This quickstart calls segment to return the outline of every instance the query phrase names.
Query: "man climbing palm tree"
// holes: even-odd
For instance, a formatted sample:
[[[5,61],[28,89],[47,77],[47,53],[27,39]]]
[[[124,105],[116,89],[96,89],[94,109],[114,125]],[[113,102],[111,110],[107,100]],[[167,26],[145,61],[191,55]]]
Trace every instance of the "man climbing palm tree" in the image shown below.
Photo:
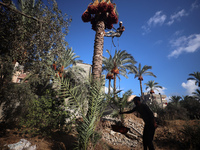
[[[116,37],[120,37],[125,30],[125,28],[126,27],[122,26],[122,21],[120,21],[119,24],[119,28],[117,28],[116,32],[112,30],[107,32],[106,32],[104,36],[108,37],[112,37],[112,38]],[[114,28],[114,27],[113,26],[113,28]]]

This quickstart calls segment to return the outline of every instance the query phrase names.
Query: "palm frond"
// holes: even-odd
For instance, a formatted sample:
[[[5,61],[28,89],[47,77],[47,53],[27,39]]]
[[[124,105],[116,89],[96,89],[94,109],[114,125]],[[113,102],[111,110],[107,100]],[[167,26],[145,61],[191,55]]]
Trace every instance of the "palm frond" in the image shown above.
[[[162,89],[163,87],[158,85],[158,83],[153,80],[151,80],[146,83],[143,84],[146,85],[146,91],[148,89],[152,90],[156,90],[159,91],[158,88]]]
[[[200,87],[200,72],[195,72],[188,75],[193,77],[190,77],[186,80],[195,80],[195,84],[199,86],[197,87]]]

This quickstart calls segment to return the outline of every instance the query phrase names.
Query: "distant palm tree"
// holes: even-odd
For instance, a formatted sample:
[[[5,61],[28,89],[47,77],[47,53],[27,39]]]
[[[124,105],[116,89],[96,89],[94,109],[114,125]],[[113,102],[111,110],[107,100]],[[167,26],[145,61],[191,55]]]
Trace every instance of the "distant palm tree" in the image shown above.
[[[171,99],[171,103],[175,104],[176,107],[178,107],[179,101],[183,98],[180,96],[171,96],[170,101]]]
[[[133,69],[128,73],[130,74],[131,73],[135,74],[135,78],[139,78],[138,79],[140,83],[140,87],[142,99],[144,100],[144,97],[142,87],[143,75],[147,75],[157,77],[151,72],[146,70],[152,69],[152,66],[148,66],[146,65],[141,68],[141,64],[140,62],[138,67],[131,68]]]
[[[74,74],[84,72],[83,69],[80,69],[82,68],[76,66],[76,67],[74,66],[73,68],[70,66],[75,65],[77,64],[75,63],[82,63],[82,60],[78,60],[76,59],[80,57],[73,52],[75,51],[71,49],[73,48],[68,48],[65,52],[64,54],[57,59],[58,69],[59,67],[58,72],[59,76],[62,77],[63,75],[64,73],[65,75],[64,70],[67,69],[69,74],[70,73]]]
[[[120,80],[120,77],[119,75],[125,76],[123,77],[128,78],[127,74],[127,70],[133,70],[134,67],[135,69],[135,66],[134,66],[136,62],[132,55],[126,52],[126,50],[121,50],[123,51],[119,50],[119,51],[116,50],[114,55],[113,58],[108,50],[106,50],[109,54],[112,59],[112,69],[111,71],[114,75],[114,93],[116,93],[116,78],[117,76]]]
[[[200,87],[200,72],[195,72],[188,75],[193,77],[191,77],[186,80],[195,80],[195,84],[199,87]]]
[[[106,71],[107,72],[106,79],[110,80],[109,81],[108,92],[108,94],[110,94],[111,80],[114,79],[114,75],[115,74],[111,73],[111,71],[113,67],[113,60],[111,54],[109,58],[105,57],[103,57],[103,62],[102,71]]]
[[[158,88],[162,89],[162,86],[159,86],[158,83],[153,80],[151,80],[146,83],[143,84],[146,85],[146,90],[149,89],[150,94],[153,94],[154,93],[154,89],[155,90],[159,91]]]

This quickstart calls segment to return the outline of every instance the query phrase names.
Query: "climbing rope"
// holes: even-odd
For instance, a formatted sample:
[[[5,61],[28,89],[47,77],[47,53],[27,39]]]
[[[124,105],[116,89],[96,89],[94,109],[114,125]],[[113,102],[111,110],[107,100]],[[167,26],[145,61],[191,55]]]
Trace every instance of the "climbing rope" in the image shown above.
[[[112,37],[112,42],[114,46],[115,47],[116,47],[113,40],[114,37]]]
[[[118,40],[118,51],[119,49],[119,38],[117,38]]]

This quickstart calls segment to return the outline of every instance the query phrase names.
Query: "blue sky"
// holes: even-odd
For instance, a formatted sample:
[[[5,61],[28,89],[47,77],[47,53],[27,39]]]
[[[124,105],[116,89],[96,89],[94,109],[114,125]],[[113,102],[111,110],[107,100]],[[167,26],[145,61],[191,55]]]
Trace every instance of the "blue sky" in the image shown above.
[[[158,77],[156,78],[149,76],[144,76],[143,84],[151,80],[156,80],[163,89],[159,91],[162,94],[166,95],[168,98],[173,95],[181,95],[179,96],[190,95],[198,87],[191,81],[186,81],[190,73],[200,71],[200,0],[122,0],[113,0],[116,4],[119,15],[119,21],[123,21],[123,25],[125,26],[125,30],[120,38],[114,38],[115,48],[110,37],[104,37],[104,46],[103,55],[107,57],[106,48],[113,54],[116,49],[125,50],[133,56],[137,62],[136,67],[140,62],[142,66],[147,65],[152,66],[152,72]],[[79,0],[73,1],[57,0],[58,5],[62,12],[67,14],[72,18],[72,22],[69,28],[69,32],[65,39],[69,43],[69,47],[72,47],[77,56],[78,54],[85,64],[92,64],[93,51],[94,43],[95,33],[91,28],[91,23],[84,23],[81,19],[81,15],[87,8],[88,4],[92,2],[92,0]],[[131,89],[134,95],[140,95],[140,90],[139,81],[135,79],[133,74],[130,74],[128,79],[121,77],[121,81],[117,80],[117,87],[124,91]],[[118,28],[118,23],[113,27]],[[143,89],[145,92],[145,86],[143,85]],[[106,85],[109,84],[107,80]]]
[[[110,50],[113,55],[116,48],[117,49],[125,50],[133,56],[137,62],[136,67],[140,62],[142,66],[147,65],[153,66],[151,70],[157,77],[144,76],[143,84],[150,80],[154,80],[159,83],[159,85],[164,87],[160,92],[168,97],[175,95],[181,95],[179,96],[190,95],[197,88],[193,81],[186,81],[190,73],[200,71],[200,0],[142,0],[115,0],[119,14],[119,21],[123,21],[123,25],[125,26],[125,30],[120,38],[114,38],[115,48],[110,37],[104,37],[104,46],[103,55],[107,57],[106,49]],[[72,17],[72,22],[69,28],[69,34],[66,36],[66,40],[83,62],[88,64],[92,64],[93,51],[94,43],[95,33],[91,28],[91,24],[82,22],[81,17],[82,14],[86,9],[91,0],[84,0],[71,1],[57,0],[58,5],[62,12],[67,14]],[[139,81],[135,79],[133,74],[130,74],[128,79],[121,77],[121,81],[117,80],[117,87],[125,91],[131,89],[134,95],[140,95]],[[118,24],[113,26],[117,28]],[[143,88],[145,92],[145,86],[143,85]]]

